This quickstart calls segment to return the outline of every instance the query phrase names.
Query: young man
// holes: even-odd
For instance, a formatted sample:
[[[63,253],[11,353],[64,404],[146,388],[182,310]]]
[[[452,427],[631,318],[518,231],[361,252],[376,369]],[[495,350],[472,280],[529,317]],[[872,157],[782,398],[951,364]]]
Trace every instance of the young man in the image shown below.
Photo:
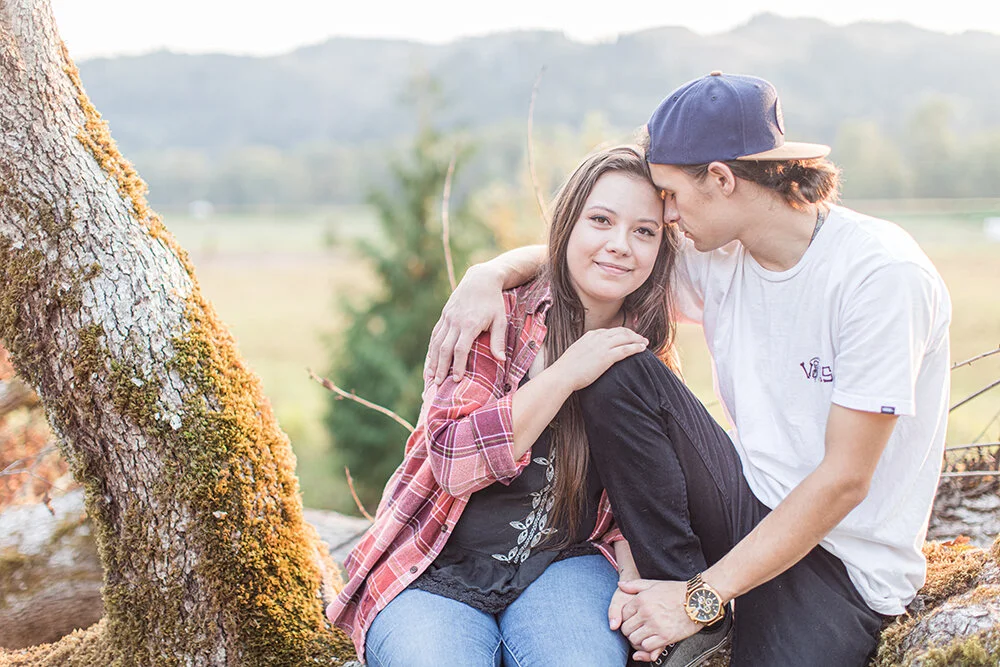
[[[636,649],[634,659],[691,665],[722,643],[717,621],[735,598],[733,666],[864,665],[874,650],[884,615],[901,614],[925,579],[921,550],[941,464],[947,416],[950,303],[944,282],[912,238],[895,225],[834,205],[839,178],[822,145],[785,142],[780,102],[772,85],[760,78],[713,73],[672,91],[650,118],[647,157],[665,202],[664,220],[684,233],[672,297],[678,318],[702,324],[715,369],[717,391],[734,430],[727,436],[675,376],[647,352],[619,363],[581,395],[592,455],[642,579],[619,584],[626,597],[608,612]],[[495,351],[502,350],[502,289],[531,278],[542,258],[540,250],[517,250],[471,270],[450,301],[433,336],[428,368],[444,381],[449,365],[461,377],[470,341],[489,328]]]

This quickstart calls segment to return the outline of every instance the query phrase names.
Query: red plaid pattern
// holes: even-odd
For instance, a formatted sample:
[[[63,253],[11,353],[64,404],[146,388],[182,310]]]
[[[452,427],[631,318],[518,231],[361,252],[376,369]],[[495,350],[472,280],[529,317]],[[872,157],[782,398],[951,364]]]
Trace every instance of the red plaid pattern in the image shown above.
[[[365,634],[378,612],[418,577],[438,556],[468,502],[470,494],[495,482],[509,484],[530,461],[530,450],[516,460],[512,457],[512,395],[540,349],[546,333],[545,314],[552,300],[549,291],[531,283],[504,293],[508,322],[505,363],[496,361],[490,352],[488,331],[476,340],[470,353],[469,371],[458,384],[448,379],[438,387],[425,377],[423,405],[417,426],[406,443],[404,460],[387,483],[374,523],[345,561],[348,583],[326,611],[330,621],[350,634],[363,661]],[[606,493],[601,498],[597,524],[590,540],[615,565],[612,542],[623,539],[614,524]]]

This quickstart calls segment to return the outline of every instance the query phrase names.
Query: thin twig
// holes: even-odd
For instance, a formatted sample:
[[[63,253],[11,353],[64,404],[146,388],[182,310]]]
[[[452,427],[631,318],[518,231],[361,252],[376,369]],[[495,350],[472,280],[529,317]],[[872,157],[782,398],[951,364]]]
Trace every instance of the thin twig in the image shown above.
[[[996,349],[980,354],[976,356],[954,364],[951,369],[952,370],[971,364],[981,359],[1000,353],[1000,345]]]
[[[357,507],[363,516],[370,521],[374,522],[374,519],[371,514],[367,511],[355,490],[353,479],[351,474],[349,468],[345,466],[345,473],[349,490]]]
[[[27,474],[31,477],[46,484],[49,487],[61,493],[68,493],[68,489],[61,488],[49,480],[36,473],[33,470],[28,469],[21,471]]]
[[[6,476],[24,473],[31,473],[32,469],[36,466],[40,459],[56,450],[56,446],[50,445],[29,456],[18,459],[10,463],[2,470],[0,470],[0,476]],[[19,465],[23,467],[12,469]]]
[[[529,108],[527,130],[527,149],[529,172],[538,208],[543,221],[547,221],[544,202],[538,181],[535,166],[533,144],[533,118],[537,94],[545,69],[544,65],[540,70],[533,86]]]
[[[940,476],[943,478],[976,477],[986,477],[991,476],[996,477],[1000,477],[1000,472],[993,470],[995,471],[972,471],[950,472],[942,472]]]
[[[977,391],[958,402],[949,409],[950,412],[967,403],[977,397],[1000,385],[1000,378],[985,387]]]
[[[342,389],[328,379],[319,377],[310,369],[306,369],[312,379],[331,391],[346,399],[351,400],[371,409],[381,413],[389,417],[412,433],[415,429],[415,427],[396,413],[386,408],[366,400],[358,396],[354,393]]]
[[[978,448],[995,447],[1000,447],[1000,442],[990,442],[986,443],[976,443],[954,446],[946,447],[945,452]]]
[[[457,154],[455,154],[450,161],[444,185],[442,200],[442,239],[444,252],[444,256],[450,287],[453,292],[457,286],[450,245],[449,216],[449,211],[452,181],[457,159]]]

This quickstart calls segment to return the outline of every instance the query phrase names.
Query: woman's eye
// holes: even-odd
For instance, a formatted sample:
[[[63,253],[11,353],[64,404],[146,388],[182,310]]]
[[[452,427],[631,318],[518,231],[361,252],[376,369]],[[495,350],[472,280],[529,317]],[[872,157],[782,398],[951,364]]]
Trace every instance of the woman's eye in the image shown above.
[[[610,224],[610,222],[608,218],[604,216],[600,215],[595,215],[591,217],[593,221],[601,225]]]
[[[652,237],[656,237],[656,230],[649,227],[638,227],[637,232],[641,235]]]

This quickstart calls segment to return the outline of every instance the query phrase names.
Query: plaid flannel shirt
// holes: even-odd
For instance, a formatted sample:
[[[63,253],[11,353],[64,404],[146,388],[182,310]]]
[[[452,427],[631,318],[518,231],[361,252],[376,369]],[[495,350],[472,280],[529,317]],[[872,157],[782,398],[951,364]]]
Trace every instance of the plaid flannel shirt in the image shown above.
[[[530,461],[530,450],[515,461],[513,457],[512,396],[539,350],[546,333],[545,316],[552,299],[548,287],[531,283],[504,293],[507,316],[506,361],[500,363],[491,355],[488,331],[473,343],[466,375],[460,383],[447,380],[438,387],[426,377],[420,419],[406,444],[404,459],[387,484],[372,525],[345,561],[349,581],[326,612],[330,621],[350,634],[360,659],[364,659],[365,634],[379,611],[420,576],[439,554],[473,493],[496,482],[509,484]],[[612,543],[623,539],[614,522],[606,492],[600,499],[597,522],[589,540],[615,565]]]

